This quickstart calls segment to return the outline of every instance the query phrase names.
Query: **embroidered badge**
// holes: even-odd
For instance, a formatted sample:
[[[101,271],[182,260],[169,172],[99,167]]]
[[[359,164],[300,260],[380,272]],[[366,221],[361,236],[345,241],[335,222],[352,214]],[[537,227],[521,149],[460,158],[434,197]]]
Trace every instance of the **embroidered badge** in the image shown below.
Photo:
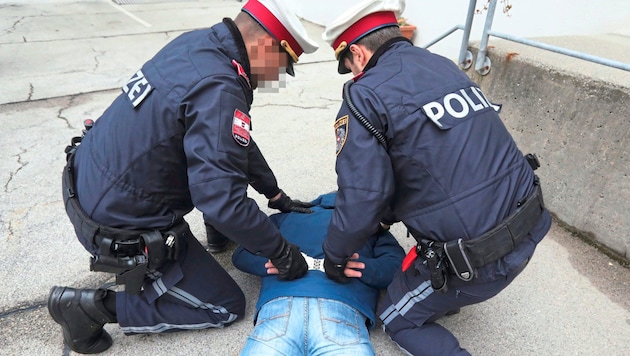
[[[339,155],[346,141],[347,136],[348,124],[348,115],[340,118],[336,121],[334,125],[336,138],[336,155]]]
[[[246,72],[240,63],[235,60],[232,60],[232,63],[237,72],[237,74],[245,79],[250,89],[251,89],[251,84]]]
[[[238,109],[235,109],[233,117],[232,130],[232,135],[235,140],[239,144],[243,146],[248,146],[250,139],[250,132],[251,121],[249,117],[244,113]]]

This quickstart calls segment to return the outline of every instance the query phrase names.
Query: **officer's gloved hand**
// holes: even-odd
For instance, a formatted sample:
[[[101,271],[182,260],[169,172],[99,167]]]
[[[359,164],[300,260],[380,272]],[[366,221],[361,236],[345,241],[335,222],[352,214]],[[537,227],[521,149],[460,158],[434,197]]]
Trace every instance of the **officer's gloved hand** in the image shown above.
[[[308,202],[304,202],[297,200],[292,200],[285,192],[281,190],[280,192],[280,196],[277,200],[273,201],[269,200],[268,205],[269,208],[275,209],[279,210],[284,213],[294,212],[305,213],[312,213],[313,211],[309,208],[313,206],[313,204]]]
[[[290,281],[304,276],[308,270],[307,264],[299,249],[299,247],[284,240],[282,245],[279,251],[276,255],[276,257],[270,259],[274,266],[278,271],[277,277],[281,280]]]
[[[324,267],[326,275],[328,278],[338,283],[345,284],[350,282],[350,278],[345,275],[344,272],[348,258],[341,263],[337,264],[331,261],[326,253],[324,261]]]

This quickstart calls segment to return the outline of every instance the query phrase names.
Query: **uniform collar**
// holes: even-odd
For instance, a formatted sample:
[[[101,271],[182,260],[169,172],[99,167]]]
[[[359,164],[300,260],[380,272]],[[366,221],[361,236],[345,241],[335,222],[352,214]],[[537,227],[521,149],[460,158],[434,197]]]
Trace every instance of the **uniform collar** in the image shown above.
[[[244,41],[241,34],[233,20],[229,18],[224,18],[222,22],[226,25],[234,40],[238,57],[233,59],[240,63],[245,71],[248,77],[251,78],[251,71],[250,64],[247,52]]]
[[[391,38],[378,48],[374,53],[366,65],[362,72],[364,73],[371,68],[375,66],[379,58],[395,43],[403,41],[407,42],[413,45],[411,41],[404,37],[400,36],[400,37]]]

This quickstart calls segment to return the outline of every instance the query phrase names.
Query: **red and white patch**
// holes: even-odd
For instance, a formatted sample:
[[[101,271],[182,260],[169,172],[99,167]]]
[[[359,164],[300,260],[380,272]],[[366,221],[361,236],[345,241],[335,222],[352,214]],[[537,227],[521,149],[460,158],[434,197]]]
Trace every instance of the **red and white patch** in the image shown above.
[[[248,146],[250,141],[250,133],[251,119],[244,113],[238,109],[235,109],[233,117],[232,131],[232,135],[235,140],[239,144],[243,146]]]

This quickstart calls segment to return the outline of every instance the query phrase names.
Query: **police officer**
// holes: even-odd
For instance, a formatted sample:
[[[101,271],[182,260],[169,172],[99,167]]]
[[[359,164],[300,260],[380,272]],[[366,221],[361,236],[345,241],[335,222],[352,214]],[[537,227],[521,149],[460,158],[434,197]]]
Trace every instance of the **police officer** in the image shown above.
[[[344,267],[349,258],[378,229],[387,229],[392,222],[402,221],[418,243],[410,252],[379,305],[378,312],[387,333],[401,348],[414,355],[468,355],[451,333],[434,321],[461,307],[489,299],[506,287],[524,268],[550,227],[550,215],[544,207],[538,180],[533,171],[538,165],[535,155],[522,155],[497,113],[501,106],[492,104],[475,84],[452,61],[415,46],[401,35],[396,18],[404,9],[404,0],[367,0],[350,9],[328,25],[322,37],[335,49],[339,74],[352,72],[355,77],[344,85],[344,100],[336,120],[338,192],[335,209],[324,245],[326,274],[333,280],[345,283]]]
[[[251,119],[249,113],[254,90],[279,80],[282,72],[294,75],[293,66],[301,54],[314,52],[318,47],[307,35],[298,18],[279,0],[249,0],[234,20],[228,18],[210,28],[184,33],[167,45],[137,71],[123,87],[122,92],[82,138],[75,138],[67,149],[68,163],[63,173],[64,203],[79,240],[92,255],[91,270],[116,273],[116,281],[125,286],[124,291],[52,287],[48,301],[48,309],[53,319],[62,326],[64,340],[72,350],[81,353],[99,353],[110,347],[113,341],[102,325],[117,322],[125,334],[154,333],[227,326],[244,315],[245,301],[242,291],[230,276],[193,236],[183,217],[195,207],[202,211],[209,222],[225,235],[253,253],[269,258],[279,270],[278,278],[290,281],[306,274],[307,265],[296,245],[289,244],[246,192],[249,183],[270,199],[270,205],[284,211],[302,207],[281,191],[250,133]]]

